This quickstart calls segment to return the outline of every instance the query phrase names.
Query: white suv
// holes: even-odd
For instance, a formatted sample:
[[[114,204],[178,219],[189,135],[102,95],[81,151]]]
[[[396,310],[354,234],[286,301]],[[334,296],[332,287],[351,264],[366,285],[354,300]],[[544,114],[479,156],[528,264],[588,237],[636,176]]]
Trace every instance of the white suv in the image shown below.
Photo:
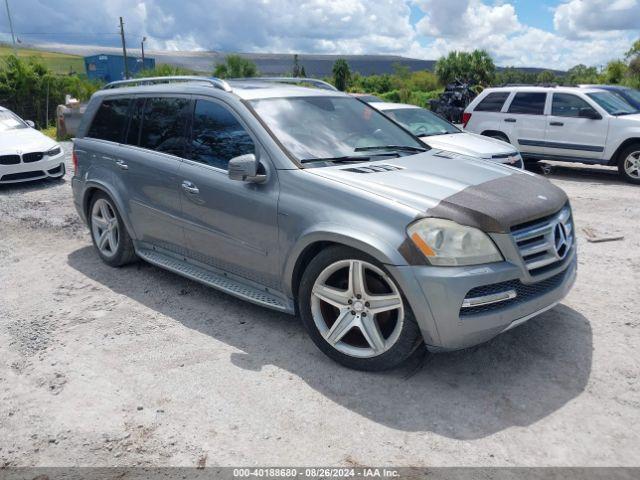
[[[618,96],[597,88],[517,86],[486,89],[467,107],[463,115],[464,128],[468,131],[507,141],[517,147],[525,160],[534,161],[544,159],[594,164],[617,165],[621,176],[629,182],[640,184],[640,112]]]

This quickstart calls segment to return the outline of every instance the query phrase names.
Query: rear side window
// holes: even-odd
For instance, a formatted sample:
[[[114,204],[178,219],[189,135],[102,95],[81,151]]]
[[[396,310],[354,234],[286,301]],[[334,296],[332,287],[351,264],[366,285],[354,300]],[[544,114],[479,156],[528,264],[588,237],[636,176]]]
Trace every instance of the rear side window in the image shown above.
[[[546,92],[518,92],[512,101],[508,111],[510,113],[536,115],[543,115],[546,97]]]
[[[146,98],[143,114],[139,145],[144,148],[183,157],[186,144],[186,127],[191,103],[189,99],[181,98],[160,97],[156,98]]]
[[[579,117],[580,110],[586,108],[592,110],[593,109],[586,101],[575,95],[560,93],[554,93],[552,101],[552,115],[566,117]]]
[[[255,152],[254,143],[245,129],[226,108],[215,102],[197,99],[194,113],[190,149],[187,157],[192,160],[226,170],[230,159],[241,155]]]
[[[116,142],[121,142],[128,117],[128,112],[130,101],[129,99],[107,99],[102,102],[94,118],[87,134],[88,137]]]
[[[474,111],[496,112],[500,112],[504,103],[509,96],[509,92],[494,92],[489,94],[475,107]]]

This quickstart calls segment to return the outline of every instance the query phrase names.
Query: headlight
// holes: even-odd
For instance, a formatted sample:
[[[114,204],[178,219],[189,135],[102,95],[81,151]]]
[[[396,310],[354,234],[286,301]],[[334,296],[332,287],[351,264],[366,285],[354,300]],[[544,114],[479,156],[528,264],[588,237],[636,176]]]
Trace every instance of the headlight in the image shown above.
[[[410,225],[407,230],[409,236],[418,249],[424,254],[430,264],[441,266],[458,266],[482,264],[501,261],[503,257],[487,234],[476,228],[461,225],[449,220],[434,218],[425,218]]]
[[[61,147],[59,146],[57,146],[52,149],[46,152],[48,153],[45,153],[49,156],[55,156],[61,153]]]

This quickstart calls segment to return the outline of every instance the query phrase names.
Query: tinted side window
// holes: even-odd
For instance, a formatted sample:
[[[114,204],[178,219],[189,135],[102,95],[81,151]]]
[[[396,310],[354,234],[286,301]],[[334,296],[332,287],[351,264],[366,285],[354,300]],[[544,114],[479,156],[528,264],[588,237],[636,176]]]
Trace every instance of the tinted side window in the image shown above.
[[[230,159],[243,154],[254,153],[255,149],[252,139],[243,127],[227,109],[212,101],[198,100],[195,107],[190,146],[190,151],[188,155],[190,159],[226,170]]]
[[[116,142],[121,142],[128,116],[128,111],[130,99],[112,99],[110,100],[104,100],[101,104],[93,119],[92,123],[87,134],[88,137]]]
[[[593,110],[593,109],[586,101],[575,95],[560,93],[554,93],[552,103],[552,115],[556,116],[571,117],[579,117],[579,113],[580,109],[587,108]]]
[[[509,92],[494,92],[489,94],[475,107],[474,111],[499,112],[504,104],[509,95]]]
[[[544,108],[546,97],[546,93],[542,92],[518,92],[515,96],[509,108],[508,112],[521,114],[542,115],[544,112]]]
[[[145,148],[179,156],[184,154],[186,142],[186,126],[189,113],[190,100],[181,98],[158,97],[160,98],[147,98],[144,107],[139,146]]]

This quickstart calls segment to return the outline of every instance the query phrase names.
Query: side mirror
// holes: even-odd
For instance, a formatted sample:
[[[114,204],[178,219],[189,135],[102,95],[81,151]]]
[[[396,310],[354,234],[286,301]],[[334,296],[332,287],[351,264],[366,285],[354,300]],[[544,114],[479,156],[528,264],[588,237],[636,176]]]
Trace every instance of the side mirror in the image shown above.
[[[260,163],[254,154],[246,154],[230,159],[228,165],[228,175],[230,179],[235,180],[254,183],[262,183],[266,181],[267,175],[259,173],[260,167]]]
[[[580,108],[578,116],[581,118],[585,118],[594,120],[598,120],[602,118],[600,114],[593,109],[591,108]]]
[[[35,128],[35,123],[31,120],[26,120],[25,122],[29,127],[34,128]]]

